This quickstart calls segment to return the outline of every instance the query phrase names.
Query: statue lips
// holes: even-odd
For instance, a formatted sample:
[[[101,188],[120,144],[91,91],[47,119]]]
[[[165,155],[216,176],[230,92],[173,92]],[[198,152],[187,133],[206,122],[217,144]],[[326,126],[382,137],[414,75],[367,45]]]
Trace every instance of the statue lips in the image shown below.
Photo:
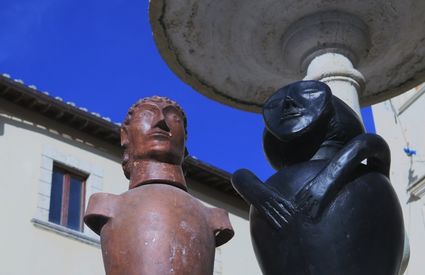
[[[158,128],[153,128],[148,134],[148,135],[153,137],[157,139],[164,140],[168,140],[172,137],[172,133],[167,131],[162,130]]]
[[[283,122],[290,119],[302,116],[302,113],[298,111],[294,110],[288,110],[290,111],[283,112],[280,118],[280,122]]]

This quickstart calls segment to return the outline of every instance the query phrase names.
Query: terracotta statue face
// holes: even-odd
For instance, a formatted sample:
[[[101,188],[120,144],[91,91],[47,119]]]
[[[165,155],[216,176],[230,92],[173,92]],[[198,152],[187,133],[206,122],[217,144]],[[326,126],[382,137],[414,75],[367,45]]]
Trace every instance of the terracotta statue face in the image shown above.
[[[330,107],[331,97],[331,93],[328,87],[315,81],[305,81],[298,83],[298,82],[284,87],[271,96],[265,103],[263,107],[263,114],[266,125],[269,131],[278,138],[282,140],[290,140],[299,135],[307,131],[315,122],[319,121]]]
[[[139,160],[153,160],[175,164],[179,164],[183,161],[185,146],[185,136],[184,119],[182,113],[176,106],[165,101],[152,101],[148,100],[136,106],[132,114],[128,125],[122,130],[122,143],[127,144],[130,156],[133,162]]]

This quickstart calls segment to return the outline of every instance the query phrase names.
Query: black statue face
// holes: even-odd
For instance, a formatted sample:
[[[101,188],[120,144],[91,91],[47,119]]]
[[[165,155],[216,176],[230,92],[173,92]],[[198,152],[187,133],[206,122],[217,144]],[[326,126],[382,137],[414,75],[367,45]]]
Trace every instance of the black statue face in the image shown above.
[[[289,85],[282,88],[273,94],[265,103],[263,107],[263,116],[267,128],[274,136],[283,141],[289,141],[303,134],[317,122],[321,120],[321,118],[325,117],[331,107],[331,92],[329,88],[326,84],[316,81],[301,81]]]
[[[332,95],[329,87],[324,83],[317,81],[300,81],[284,87],[279,90],[268,99],[263,107],[263,116],[266,126],[263,136],[263,148],[267,158],[270,163],[276,170],[280,170],[286,165],[290,165],[299,162],[306,161],[312,157],[322,145],[327,146],[342,146],[356,136],[360,134],[364,133],[363,125],[353,110],[340,100]]]

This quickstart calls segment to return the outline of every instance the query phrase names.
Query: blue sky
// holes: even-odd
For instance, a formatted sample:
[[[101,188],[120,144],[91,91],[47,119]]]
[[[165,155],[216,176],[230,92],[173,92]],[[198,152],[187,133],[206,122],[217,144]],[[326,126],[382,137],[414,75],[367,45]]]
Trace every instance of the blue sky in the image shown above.
[[[138,99],[146,96],[157,95],[167,96],[177,101],[184,108],[188,118],[188,148],[190,153],[200,159],[230,172],[243,167],[253,170],[260,178],[265,179],[273,173],[262,152],[261,138],[263,129],[262,119],[260,115],[237,110],[215,102],[197,93],[175,76],[163,61],[155,47],[148,19],[148,1],[134,0],[84,0],[2,0],[2,7],[0,11],[0,73],[7,73],[16,79],[21,79],[28,85],[32,84],[37,86],[39,90],[47,91],[53,96],[57,96],[110,118],[114,121],[121,122],[130,106]],[[373,124],[367,119],[366,126],[373,131]]]

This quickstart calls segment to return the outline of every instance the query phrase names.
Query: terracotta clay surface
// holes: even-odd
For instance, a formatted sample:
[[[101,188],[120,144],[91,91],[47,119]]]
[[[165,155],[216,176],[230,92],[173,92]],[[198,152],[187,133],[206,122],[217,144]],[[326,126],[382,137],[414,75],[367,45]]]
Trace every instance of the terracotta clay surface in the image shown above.
[[[206,207],[186,192],[175,187],[165,184],[149,184],[131,190],[119,196],[99,193],[92,196],[90,206],[86,214],[86,222],[93,225],[93,229],[101,235],[101,242],[106,274],[212,274],[213,270],[215,247],[225,242],[233,235],[227,214],[224,210]],[[102,216],[107,217],[106,224],[102,225]]]
[[[150,275],[181,274],[209,275],[213,273],[215,248],[225,243],[233,237],[233,231],[226,211],[216,208],[209,208],[187,193],[185,181],[181,166],[185,150],[184,146],[186,121],[183,111],[175,102],[159,97],[152,97],[138,102],[131,108],[122,129],[121,141],[125,149],[123,167],[126,175],[130,180],[130,190],[120,195],[101,193],[94,194],[90,199],[85,215],[85,223],[100,236],[106,275],[128,275],[145,274]]]

